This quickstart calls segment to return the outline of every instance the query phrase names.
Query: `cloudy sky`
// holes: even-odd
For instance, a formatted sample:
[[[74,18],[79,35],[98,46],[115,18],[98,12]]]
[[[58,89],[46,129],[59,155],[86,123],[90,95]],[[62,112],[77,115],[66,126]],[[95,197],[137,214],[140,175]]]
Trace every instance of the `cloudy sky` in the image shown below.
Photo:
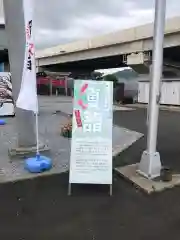
[[[36,43],[38,48],[43,48],[74,41],[85,38],[89,38],[121,29],[123,29],[142,24],[150,22],[153,20],[154,12],[154,0],[35,0]],[[167,0],[167,17],[170,17],[180,15],[180,0]]]

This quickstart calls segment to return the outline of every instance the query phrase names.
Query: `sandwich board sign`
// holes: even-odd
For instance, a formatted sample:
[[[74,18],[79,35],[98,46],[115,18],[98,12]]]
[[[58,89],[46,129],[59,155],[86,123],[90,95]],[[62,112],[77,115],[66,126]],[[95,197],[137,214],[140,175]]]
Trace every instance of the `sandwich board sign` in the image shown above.
[[[15,112],[14,107],[14,103],[12,94],[12,90],[11,75],[9,72],[0,72],[0,116],[14,116]]]
[[[71,184],[105,184],[110,185],[110,195],[112,191],[112,130],[113,108],[112,110],[113,102],[113,83],[108,81],[76,80],[74,86],[74,95],[73,112],[72,133],[71,150],[69,180],[69,187],[68,194],[71,195]]]

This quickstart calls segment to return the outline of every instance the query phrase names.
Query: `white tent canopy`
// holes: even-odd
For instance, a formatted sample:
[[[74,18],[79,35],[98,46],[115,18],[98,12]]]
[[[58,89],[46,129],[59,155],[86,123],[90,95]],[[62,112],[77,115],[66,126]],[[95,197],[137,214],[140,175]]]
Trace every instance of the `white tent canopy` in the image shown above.
[[[102,73],[103,76],[110,75],[108,74],[113,74],[117,72],[122,71],[126,69],[132,69],[129,67],[123,67],[121,68],[115,68],[103,69],[99,69],[95,70],[95,72],[99,72]]]

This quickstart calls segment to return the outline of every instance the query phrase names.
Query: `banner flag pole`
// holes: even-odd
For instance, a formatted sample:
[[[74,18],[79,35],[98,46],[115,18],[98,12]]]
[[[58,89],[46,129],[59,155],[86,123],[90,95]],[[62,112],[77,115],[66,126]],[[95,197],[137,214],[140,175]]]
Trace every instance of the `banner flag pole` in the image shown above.
[[[25,35],[26,39],[25,49],[24,64],[22,76],[22,81],[20,90],[18,98],[16,104],[17,107],[28,111],[32,111],[35,113],[36,147],[36,156],[25,160],[25,169],[33,173],[38,173],[43,171],[48,170],[52,167],[52,159],[40,155],[39,148],[39,134],[38,111],[38,101],[37,92],[36,69],[35,55],[34,32],[33,10],[34,10],[33,4],[34,0],[23,0],[24,19],[25,25]]]

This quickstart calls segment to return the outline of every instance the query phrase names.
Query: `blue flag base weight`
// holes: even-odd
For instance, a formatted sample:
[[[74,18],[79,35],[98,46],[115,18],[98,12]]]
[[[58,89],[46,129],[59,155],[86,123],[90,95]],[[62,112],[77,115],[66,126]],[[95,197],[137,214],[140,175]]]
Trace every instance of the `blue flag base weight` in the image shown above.
[[[52,160],[49,158],[45,156],[37,155],[35,157],[29,158],[25,160],[25,169],[31,173],[42,173],[42,172],[50,170],[52,167]]]
[[[6,121],[2,119],[0,119],[0,124],[1,126],[6,124]]]

